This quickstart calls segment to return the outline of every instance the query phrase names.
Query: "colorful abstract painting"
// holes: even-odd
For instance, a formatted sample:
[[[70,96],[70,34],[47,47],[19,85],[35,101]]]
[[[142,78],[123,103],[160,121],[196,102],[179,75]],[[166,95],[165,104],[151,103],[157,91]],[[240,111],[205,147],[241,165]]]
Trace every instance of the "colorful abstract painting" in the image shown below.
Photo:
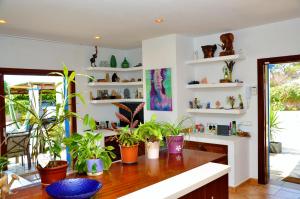
[[[172,111],[172,90],[171,73],[171,69],[169,68],[162,68],[160,69],[155,69],[147,70],[146,73],[146,96],[147,108],[148,110],[165,111]]]

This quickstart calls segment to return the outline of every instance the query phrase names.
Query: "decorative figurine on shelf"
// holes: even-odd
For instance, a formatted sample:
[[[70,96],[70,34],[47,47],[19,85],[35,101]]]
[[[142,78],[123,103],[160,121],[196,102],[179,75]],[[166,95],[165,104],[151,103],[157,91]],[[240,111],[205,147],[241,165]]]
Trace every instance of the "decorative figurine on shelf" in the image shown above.
[[[127,57],[125,57],[121,65],[123,69],[124,68],[129,68],[129,63],[126,58]]]
[[[138,63],[138,64],[133,67],[141,67],[142,65],[142,63]]]
[[[233,108],[234,110],[235,100],[236,100],[234,96],[231,96],[227,97],[227,101],[230,105],[232,110]]]
[[[199,109],[200,107],[199,103],[200,105],[200,103],[197,98],[194,98],[193,108]]]
[[[194,108],[193,103],[192,101],[189,101],[189,108],[192,109]]]
[[[120,80],[120,79],[115,72],[114,74],[113,72],[112,78],[112,82],[119,82]]]
[[[117,67],[117,63],[115,55],[112,55],[110,61],[110,67],[115,68]]]
[[[91,67],[96,67],[96,64],[95,64],[98,52],[98,49],[96,45],[95,47],[95,52],[92,56],[92,58],[90,58]]]
[[[105,81],[108,82],[110,81],[110,78],[109,73],[106,73],[105,77]]]
[[[233,70],[235,63],[234,61],[228,61],[230,62],[226,61],[225,62],[228,69],[228,81],[229,79],[231,83],[232,81],[232,76]]]
[[[114,99],[121,99],[121,96],[117,91],[113,90],[111,92],[111,97],[112,95]]]
[[[209,101],[206,105],[206,109],[210,109],[211,107],[211,103]]]
[[[200,83],[203,84],[208,84],[208,80],[207,77],[205,77],[201,79]]]
[[[220,109],[221,107],[221,103],[218,99],[215,103],[215,108]]]
[[[220,83],[230,83],[231,82],[229,78],[229,72],[227,67],[225,66],[224,65],[223,70],[224,78],[220,80]]]
[[[231,33],[225,33],[227,34],[222,34],[220,37],[220,39],[223,44],[221,45],[219,45],[222,49],[224,51],[220,52],[220,56],[234,55],[235,53],[234,49],[233,51],[233,47],[234,35]]]
[[[240,109],[244,109],[244,105],[243,101],[242,96],[240,93],[238,96],[240,103],[239,102],[239,107]]]
[[[204,56],[204,58],[210,58],[214,57],[214,54],[217,48],[217,47],[216,43],[215,45],[209,45],[201,46]]]
[[[125,88],[124,91],[124,98],[126,99],[130,99],[130,90],[127,88]]]

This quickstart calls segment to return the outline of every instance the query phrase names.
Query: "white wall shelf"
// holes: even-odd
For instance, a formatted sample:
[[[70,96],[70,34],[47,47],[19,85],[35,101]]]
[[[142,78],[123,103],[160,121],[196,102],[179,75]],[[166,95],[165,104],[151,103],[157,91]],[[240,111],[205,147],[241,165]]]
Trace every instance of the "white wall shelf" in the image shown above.
[[[127,72],[138,71],[142,71],[143,69],[143,68],[141,65],[140,67],[136,67],[124,68],[120,68],[104,67],[90,67],[86,69],[89,71],[98,71],[113,72]]]
[[[141,81],[137,81],[139,82],[96,82],[88,83],[88,86],[93,87],[111,86],[142,86],[143,84],[143,82]]]
[[[246,113],[246,110],[244,109],[187,109],[188,114],[189,113],[206,114],[225,114],[238,115]]]
[[[243,58],[243,56],[239,54],[235,54],[237,55],[221,56],[217,57],[207,58],[200,59],[187,61],[185,62],[187,65],[191,65],[205,63],[218,62],[225,61],[238,60]]]
[[[93,104],[103,104],[116,103],[131,102],[144,102],[144,99],[108,99],[106,100],[91,100],[90,103]]]
[[[243,87],[244,84],[242,83],[213,83],[209,84],[198,84],[188,85],[185,87],[191,89],[204,88],[234,88]]]

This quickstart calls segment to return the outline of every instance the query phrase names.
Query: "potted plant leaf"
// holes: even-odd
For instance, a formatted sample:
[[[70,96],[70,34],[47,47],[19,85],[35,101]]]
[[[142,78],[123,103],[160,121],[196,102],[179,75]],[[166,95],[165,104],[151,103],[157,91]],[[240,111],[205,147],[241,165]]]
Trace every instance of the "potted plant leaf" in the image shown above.
[[[53,90],[53,94],[60,97],[60,103],[56,103],[56,109],[46,109],[41,113],[31,101],[28,106],[18,102],[18,100],[6,98],[8,100],[14,105],[18,106],[25,110],[30,115],[28,124],[34,128],[31,132],[32,148],[32,155],[35,159],[37,163],[36,166],[41,178],[42,185],[45,186],[62,179],[66,177],[68,165],[67,161],[61,160],[58,159],[64,147],[62,141],[65,135],[65,121],[69,121],[72,117],[78,117],[77,114],[66,108],[71,100],[77,96],[83,104],[84,102],[83,97],[78,93],[70,93],[69,91],[70,85],[75,83],[75,76],[78,75],[74,72],[69,72],[68,68],[64,64],[63,72],[54,72],[49,75],[57,75],[63,77],[64,81],[64,84],[60,83],[56,84],[55,88],[60,86],[62,87],[61,91]],[[34,102],[38,104],[42,102]]]
[[[280,142],[276,142],[275,139],[276,133],[280,132],[283,129],[279,127],[280,123],[278,116],[278,115],[277,111],[273,110],[272,106],[270,109],[269,117],[269,121],[270,127],[269,126],[270,132],[270,149],[269,147],[270,153],[281,153],[282,151],[282,143]]]
[[[192,120],[188,117],[185,117],[176,123],[169,123],[167,122],[163,123],[162,128],[163,126],[163,133],[166,138],[166,141],[169,153],[174,154],[181,153],[183,148],[184,140],[184,134],[189,133],[192,126],[192,124],[188,126],[185,125],[186,120],[187,121],[191,121]]]
[[[136,128],[139,122],[138,120],[134,120],[135,116],[143,109],[144,105],[144,103],[139,104],[133,112],[130,108],[123,104],[117,103],[112,103],[119,108],[124,110],[130,114],[130,118],[129,119],[120,113],[116,112],[116,117],[122,121],[128,124],[127,126],[118,130],[118,134],[115,138],[119,144],[121,153],[121,157],[122,163],[129,164],[135,163],[137,162],[138,154],[138,147],[139,141],[140,141],[138,137],[134,132],[134,128]]]
[[[163,133],[162,128],[160,123],[156,121],[157,116],[153,114],[150,120],[144,123],[145,124],[140,124],[138,128],[136,129],[134,133],[139,137],[139,139],[145,142],[146,154],[147,158],[150,159],[155,159],[159,158],[159,153],[160,145],[163,144]]]
[[[103,133],[93,133],[96,128],[96,124],[94,119],[88,115],[85,115],[84,120],[84,126],[88,126],[90,129],[83,134],[75,134],[68,138],[64,138],[64,142],[69,148],[72,157],[75,161],[75,168],[78,173],[86,173],[90,176],[94,176],[101,175],[103,170],[107,170],[111,167],[112,162],[111,158],[115,158],[115,153],[111,152],[114,148],[111,146],[101,147],[99,143],[103,138]]]

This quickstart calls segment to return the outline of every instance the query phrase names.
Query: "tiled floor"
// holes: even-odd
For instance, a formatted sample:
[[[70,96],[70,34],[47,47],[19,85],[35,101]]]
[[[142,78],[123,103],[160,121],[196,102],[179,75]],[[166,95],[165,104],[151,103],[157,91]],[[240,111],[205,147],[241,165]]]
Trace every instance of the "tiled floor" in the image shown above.
[[[281,181],[283,183],[280,183],[276,181],[277,184],[271,184],[275,182],[272,182],[271,180],[270,184],[266,185],[260,185],[252,183],[246,183],[237,188],[235,191],[230,191],[230,199],[300,199],[300,185],[298,184],[289,183]]]

